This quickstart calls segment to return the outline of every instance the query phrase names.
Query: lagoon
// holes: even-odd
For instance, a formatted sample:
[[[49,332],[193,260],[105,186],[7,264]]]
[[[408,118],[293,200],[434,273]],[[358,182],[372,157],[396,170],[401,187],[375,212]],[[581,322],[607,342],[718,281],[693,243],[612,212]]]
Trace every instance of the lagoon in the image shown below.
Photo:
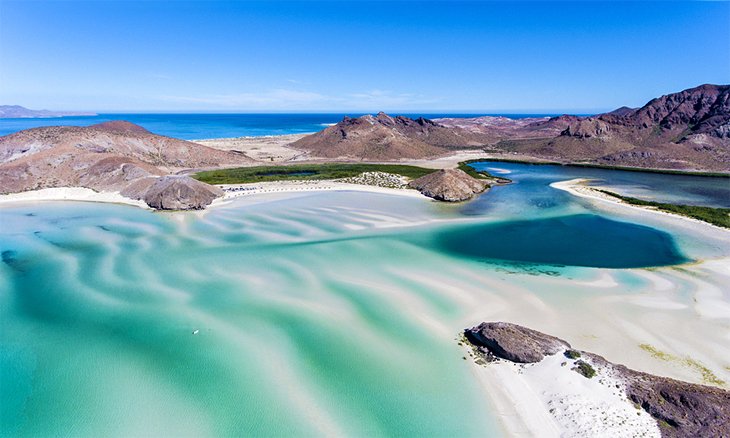
[[[127,206],[66,202],[20,204],[0,210],[0,290],[1,436],[128,435],[230,436],[237,435],[502,436],[487,393],[476,383],[472,367],[456,339],[462,329],[487,319],[518,322],[576,341],[577,345],[634,366],[688,380],[697,379],[692,370],[664,366],[638,347],[643,341],[664,349],[679,345],[727,381],[725,334],[717,328],[723,299],[709,293],[728,280],[696,261],[726,259],[730,254],[727,242],[659,218],[611,213],[547,185],[554,180],[575,178],[548,167],[490,163],[483,165],[514,179],[516,184],[495,188],[471,204],[446,205],[415,198],[352,192],[289,193],[246,197],[203,213],[155,213]],[[648,184],[642,173],[631,177],[625,188]],[[688,190],[660,190],[656,196],[689,196]],[[706,202],[713,197],[702,192],[696,199]],[[703,346],[691,341],[702,333]]]

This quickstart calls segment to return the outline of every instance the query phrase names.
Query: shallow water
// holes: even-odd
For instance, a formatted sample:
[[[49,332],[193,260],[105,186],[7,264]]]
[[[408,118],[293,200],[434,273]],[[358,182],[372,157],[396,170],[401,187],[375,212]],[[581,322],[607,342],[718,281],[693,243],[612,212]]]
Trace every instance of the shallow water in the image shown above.
[[[568,325],[593,316],[581,302],[608,292],[605,285],[616,284],[626,303],[654,286],[644,277],[653,271],[589,268],[668,265],[728,252],[726,247],[687,245],[670,228],[607,217],[582,201],[545,185],[553,176],[531,182],[514,171],[518,183],[493,190],[472,204],[452,206],[405,197],[360,193],[334,192],[248,197],[205,213],[155,213],[125,206],[67,202],[20,205],[0,210],[0,319],[2,323],[0,358],[0,434],[4,436],[57,436],[160,435],[201,436],[260,435],[319,435],[498,436],[502,434],[485,393],[477,386],[455,337],[468,325],[490,317],[519,321],[512,303]],[[682,303],[692,301],[693,282],[668,271]],[[638,311],[620,302],[622,316]],[[614,320],[618,317],[606,303],[601,309]],[[536,186],[525,194],[525,185]]]

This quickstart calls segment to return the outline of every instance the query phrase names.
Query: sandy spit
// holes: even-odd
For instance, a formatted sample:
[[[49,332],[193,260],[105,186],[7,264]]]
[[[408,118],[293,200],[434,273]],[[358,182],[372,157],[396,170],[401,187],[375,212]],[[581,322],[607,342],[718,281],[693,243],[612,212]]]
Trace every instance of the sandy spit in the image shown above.
[[[324,191],[351,191],[375,193],[403,196],[431,200],[415,190],[386,188],[374,186],[344,183],[328,180],[321,181],[292,181],[268,182],[249,184],[220,185],[227,192],[224,196],[215,200],[207,209],[227,204],[238,197],[267,194]],[[5,205],[51,201],[77,201],[110,203],[130,205],[146,209],[151,209],[144,201],[131,199],[123,196],[118,192],[97,192],[91,189],[80,187],[60,187],[58,188],[49,188],[10,194],[0,195],[0,206]]]
[[[551,183],[550,187],[565,191],[575,196],[632,209],[649,214],[675,218],[703,225],[722,232],[729,233],[730,229],[717,226],[704,221],[681,215],[656,209],[650,206],[641,206],[628,203],[599,191],[595,188],[584,185],[589,180],[582,178],[575,179]]]
[[[46,201],[75,201],[100,202],[122,204],[130,205],[146,209],[151,209],[143,200],[134,200],[121,195],[119,192],[97,192],[89,188],[77,187],[60,187],[58,188],[49,188],[10,194],[0,195],[0,205],[4,205],[18,203],[30,203]]]
[[[389,188],[368,185],[344,183],[331,180],[310,180],[306,181],[278,181],[242,184],[218,185],[226,192],[224,196],[215,200],[208,208],[213,208],[227,204],[235,198],[266,194],[324,191],[351,191],[375,193],[412,197],[427,200],[431,200],[416,190]]]

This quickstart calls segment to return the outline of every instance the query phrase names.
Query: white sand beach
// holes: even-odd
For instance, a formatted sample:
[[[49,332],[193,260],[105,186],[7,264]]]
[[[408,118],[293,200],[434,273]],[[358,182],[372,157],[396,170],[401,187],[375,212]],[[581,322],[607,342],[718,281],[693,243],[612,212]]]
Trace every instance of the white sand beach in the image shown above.
[[[483,321],[506,321],[518,323],[568,340],[575,348],[600,354],[612,362],[626,365],[633,369],[695,383],[727,386],[730,376],[727,360],[730,349],[718,345],[728,345],[730,313],[728,292],[719,288],[730,279],[730,258],[703,262],[690,271],[680,272],[672,268],[631,271],[631,275],[646,277],[648,283],[642,292],[626,292],[625,286],[615,281],[621,271],[597,270],[594,279],[580,281],[557,278],[526,282],[521,286],[492,285],[484,284],[482,293],[474,296],[474,317],[465,327]],[[479,365],[469,357],[473,375],[489,398],[506,433],[510,436],[660,436],[655,421],[626,398],[622,384],[597,365],[598,376],[588,379],[571,370],[571,360],[558,354],[535,364],[524,365],[501,361]],[[573,294],[568,305],[555,294]]]
[[[97,202],[123,204],[130,205],[146,209],[151,209],[144,201],[131,199],[121,195],[119,192],[99,192],[83,187],[59,187],[57,188],[48,188],[30,191],[0,195],[0,205],[7,204],[50,201],[74,201]]]
[[[354,191],[413,197],[427,200],[431,200],[416,190],[381,187],[372,185],[347,183],[331,180],[303,180],[301,181],[280,181],[253,183],[219,185],[219,187],[225,191],[224,197],[216,200],[214,204],[227,201],[231,199],[246,196],[261,194],[318,191]]]
[[[242,184],[223,185],[219,186],[225,191],[225,195],[215,200],[208,208],[212,208],[229,203],[233,199],[245,196],[267,194],[324,191],[339,191],[364,192],[411,197],[431,201],[428,197],[415,190],[390,188],[359,184],[344,183],[331,180],[321,180],[319,181],[283,181]],[[50,201],[79,201],[124,204],[147,209],[151,209],[144,201],[131,199],[123,196],[118,192],[97,192],[91,189],[80,187],[59,187],[42,189],[24,192],[0,195],[0,205],[7,204]]]
[[[589,379],[572,370],[575,360],[557,354],[547,357],[537,364],[517,364],[502,360],[484,365],[475,365],[474,373],[486,392],[491,394],[500,419],[510,436],[569,437],[587,436],[636,437],[660,437],[660,430],[655,420],[644,410],[636,408],[623,391],[623,382],[612,374],[612,370],[594,365],[597,375]]]

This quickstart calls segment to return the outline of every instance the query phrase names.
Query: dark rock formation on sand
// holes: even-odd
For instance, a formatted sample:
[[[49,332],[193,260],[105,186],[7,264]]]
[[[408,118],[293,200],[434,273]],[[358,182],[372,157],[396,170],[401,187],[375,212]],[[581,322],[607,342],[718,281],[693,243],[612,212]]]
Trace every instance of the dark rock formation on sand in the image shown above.
[[[197,181],[188,176],[178,175],[169,175],[158,178],[138,180],[120,193],[123,195],[135,199],[142,199],[150,207],[160,210],[197,210],[205,208],[215,199],[223,195],[223,191],[217,187]]]
[[[464,201],[470,199],[476,195],[485,191],[489,186],[486,181],[477,179],[472,177],[460,169],[442,169],[421,177],[410,182],[408,186],[418,190],[424,195],[441,201],[454,202]]]
[[[656,419],[660,421],[662,436],[671,437],[725,437],[730,436],[730,392],[713,387],[693,384],[634,371],[621,366],[616,367],[625,377],[628,383],[626,389],[629,399],[640,406]]]
[[[367,115],[357,118],[345,117],[341,122],[322,131],[303,138],[291,144],[294,148],[306,151],[315,157],[377,160],[418,159],[442,155],[452,149],[476,149],[483,144],[478,136],[458,128],[448,127],[424,118],[412,119],[401,116],[392,117],[382,112],[375,116]]]
[[[35,128],[0,137],[0,194],[55,187],[84,187],[99,191],[119,191],[136,199],[147,199],[140,191],[140,187],[153,188],[156,178],[190,168],[234,166],[254,161],[242,154],[217,150],[192,142],[156,135],[139,126],[123,121],[113,121],[85,127],[68,126]],[[194,209],[205,203],[206,195],[180,199],[180,206],[190,204]],[[175,203],[168,197],[174,193],[189,193],[181,188],[179,192],[167,190],[168,201],[164,204],[171,205]],[[186,187],[200,190],[200,185],[187,182]],[[215,190],[209,189],[202,192],[219,193]]]
[[[541,361],[545,356],[557,354],[571,348],[568,343],[558,338],[533,330],[513,324],[501,322],[482,323],[478,326],[464,331],[469,342],[500,358],[519,363],[533,363]]]
[[[591,362],[595,367],[609,369],[624,382],[627,397],[651,415],[658,423],[663,437],[730,437],[730,392],[715,387],[693,384],[632,370],[622,365],[612,364],[602,357],[588,352],[580,352],[580,356]],[[566,341],[517,325],[501,322],[483,323],[476,327],[465,330],[466,339],[480,352],[499,358],[521,363],[538,362],[547,355],[564,352],[571,347]]]

